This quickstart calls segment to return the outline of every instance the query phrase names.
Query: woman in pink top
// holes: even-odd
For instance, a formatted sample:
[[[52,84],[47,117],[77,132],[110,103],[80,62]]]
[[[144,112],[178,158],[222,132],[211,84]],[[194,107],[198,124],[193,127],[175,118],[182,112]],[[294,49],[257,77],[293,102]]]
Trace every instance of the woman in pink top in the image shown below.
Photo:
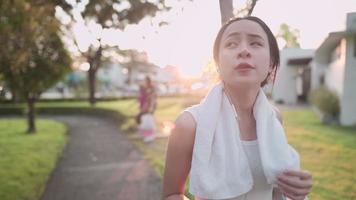
[[[147,76],[145,80],[145,84],[144,85],[140,87],[140,94],[139,98],[140,106],[140,112],[138,116],[139,130],[142,136],[146,142],[152,141],[154,139],[155,129],[155,121],[153,115],[154,112],[156,107],[156,93],[155,88],[151,81],[150,77]]]

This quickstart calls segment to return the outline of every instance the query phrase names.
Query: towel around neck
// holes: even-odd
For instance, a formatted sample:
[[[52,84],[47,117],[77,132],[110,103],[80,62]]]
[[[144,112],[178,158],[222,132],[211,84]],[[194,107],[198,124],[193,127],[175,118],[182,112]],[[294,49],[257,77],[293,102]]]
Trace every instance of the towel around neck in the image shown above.
[[[197,123],[190,176],[190,192],[198,197],[206,199],[224,199],[236,197],[248,192],[253,187],[253,181],[247,158],[241,143],[238,124],[235,118],[233,109],[227,97],[223,91],[223,84],[219,83],[211,90],[203,101],[197,106]],[[260,89],[253,108],[253,112],[256,122],[257,139],[259,145],[261,161],[264,173],[269,184],[273,184],[278,174],[286,169],[299,169],[299,155],[288,143],[282,126],[277,117],[274,109],[265,95],[262,89]]]

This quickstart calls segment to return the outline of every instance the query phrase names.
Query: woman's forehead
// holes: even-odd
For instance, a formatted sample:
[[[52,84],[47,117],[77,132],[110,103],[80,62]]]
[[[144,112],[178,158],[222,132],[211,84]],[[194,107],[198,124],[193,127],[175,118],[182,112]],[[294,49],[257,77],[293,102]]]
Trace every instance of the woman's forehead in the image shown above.
[[[231,35],[247,34],[248,35],[257,35],[266,40],[267,40],[267,35],[261,26],[256,22],[249,20],[244,19],[242,20],[236,21],[230,24],[226,29],[223,34],[222,38],[225,38]]]

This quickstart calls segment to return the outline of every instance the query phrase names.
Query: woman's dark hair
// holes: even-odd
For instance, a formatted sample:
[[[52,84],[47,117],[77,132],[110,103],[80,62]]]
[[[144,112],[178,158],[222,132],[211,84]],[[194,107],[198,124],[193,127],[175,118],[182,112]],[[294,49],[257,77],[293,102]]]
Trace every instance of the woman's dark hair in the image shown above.
[[[247,16],[249,17],[237,18],[233,18],[231,19],[222,26],[219,31],[215,40],[213,50],[214,62],[215,60],[216,65],[219,65],[219,52],[222,36],[227,27],[234,22],[242,20],[249,20],[257,23],[260,25],[267,35],[270,51],[270,64],[273,70],[273,82],[274,82],[276,75],[277,70],[280,64],[279,50],[278,45],[276,39],[271,31],[267,25],[260,19],[256,17],[252,16]],[[267,82],[270,75],[269,73],[265,80],[261,83],[261,86],[264,86]]]

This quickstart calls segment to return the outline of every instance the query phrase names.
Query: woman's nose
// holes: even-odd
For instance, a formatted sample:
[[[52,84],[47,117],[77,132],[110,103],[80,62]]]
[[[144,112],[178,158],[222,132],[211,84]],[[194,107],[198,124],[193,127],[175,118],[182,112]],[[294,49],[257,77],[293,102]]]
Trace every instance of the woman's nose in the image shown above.
[[[251,55],[247,48],[245,47],[243,48],[239,51],[237,56],[239,57],[237,58],[247,58],[251,57]]]
[[[246,42],[241,42],[240,47],[239,49],[238,47],[238,58],[247,58],[251,56],[248,46],[248,43]]]

